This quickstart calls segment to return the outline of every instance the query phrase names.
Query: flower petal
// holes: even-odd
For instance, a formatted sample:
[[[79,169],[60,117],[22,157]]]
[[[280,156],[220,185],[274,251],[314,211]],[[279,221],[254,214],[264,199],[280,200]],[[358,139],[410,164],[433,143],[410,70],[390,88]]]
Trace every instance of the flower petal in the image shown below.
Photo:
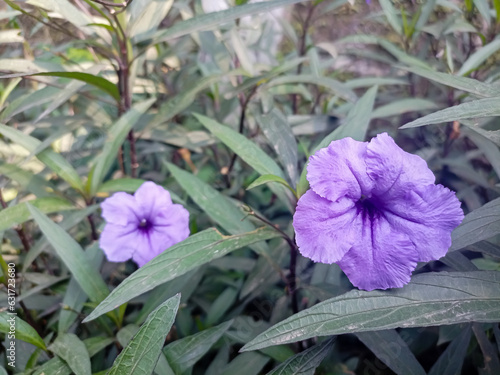
[[[451,233],[462,221],[464,217],[460,202],[452,191],[441,185],[429,185],[419,190],[408,191],[402,198],[386,202],[385,215],[391,225],[407,235],[415,245],[419,255],[418,261],[427,261],[439,259],[445,255],[451,245]]]
[[[135,224],[130,224],[125,226],[108,223],[105,226],[101,234],[99,242],[100,247],[103,251],[110,262],[122,262],[126,261],[132,257],[132,255],[136,249],[138,238],[138,231]]]
[[[343,197],[348,197],[353,199],[357,199],[371,190],[373,183],[367,174],[365,161],[367,146],[367,142],[359,142],[349,138],[343,139],[331,142],[329,146],[320,150],[310,157],[307,169],[307,178],[310,183],[312,190],[318,195],[331,201],[335,201]]]
[[[132,195],[122,192],[118,192],[106,199],[101,203],[102,215],[106,222],[118,225],[125,226],[131,223],[136,223],[140,221],[137,215],[136,203]]]
[[[168,208],[172,203],[170,193],[162,187],[150,181],[147,181],[140,186],[135,193],[134,196],[138,206],[138,210],[142,213],[142,218],[148,219],[152,219],[158,215],[162,211]]]
[[[321,197],[313,191],[309,190],[299,199],[296,211],[293,218],[293,224],[296,234],[296,242],[302,255],[311,259],[316,262],[329,263],[334,263],[341,259],[350,248],[355,241],[358,234],[361,230],[360,226],[361,222],[357,219],[358,213],[354,203],[350,200],[346,198],[341,199],[335,203]]]
[[[166,233],[168,233],[171,243],[169,246],[181,241],[188,237],[190,232],[189,227],[189,213],[181,204],[172,204],[166,210],[159,212],[157,216],[152,219],[153,227]]]
[[[422,187],[430,184],[434,184],[435,176],[429,168],[424,160],[418,156],[406,152],[401,149],[387,133],[382,133],[371,140],[367,147],[366,160],[367,173],[374,182],[373,190],[373,194],[377,196],[385,195],[389,199],[393,196],[398,194],[403,189],[408,188],[408,184],[414,187]]]
[[[361,214],[363,223],[358,239],[349,252],[337,263],[347,276],[353,285],[363,290],[384,289],[402,287],[410,281],[411,274],[417,264],[417,253],[413,244],[405,234],[394,229],[380,213],[376,213],[372,216],[365,214]]]

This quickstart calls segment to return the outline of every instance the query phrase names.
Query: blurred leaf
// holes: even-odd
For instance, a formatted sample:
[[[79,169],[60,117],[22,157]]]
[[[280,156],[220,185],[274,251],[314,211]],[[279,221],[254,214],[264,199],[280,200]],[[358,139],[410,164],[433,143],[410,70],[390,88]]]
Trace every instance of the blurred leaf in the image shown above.
[[[495,347],[486,334],[482,324],[475,322],[472,325],[472,331],[473,331],[484,358],[484,367],[479,369],[479,373],[484,374],[494,375],[500,373],[500,362],[498,352]]]
[[[343,84],[350,89],[355,89],[375,86],[394,85],[408,85],[408,81],[404,79],[399,78],[385,77],[364,77],[358,78],[351,79]]]
[[[106,175],[116,160],[116,156],[120,148],[127,136],[129,132],[140,118],[151,106],[156,100],[156,98],[152,98],[143,102],[137,103],[118,120],[109,130],[109,135],[102,152],[97,159],[92,169],[88,182],[90,195],[94,197]]]
[[[391,0],[379,0],[379,2],[386,17],[388,21],[391,26],[399,35],[403,35],[403,31],[401,21],[398,16],[398,12],[397,11],[394,7]]]
[[[0,79],[5,78],[9,78],[29,76],[50,76],[55,77],[68,78],[80,81],[91,85],[100,89],[108,94],[112,97],[119,102],[120,100],[120,96],[119,91],[116,85],[108,80],[102,77],[92,74],[80,72],[68,72],[62,71],[60,72],[54,71],[50,72],[26,72],[14,74],[11,74],[0,76]]]
[[[256,119],[270,144],[274,149],[292,184],[295,187],[299,176],[297,171],[298,159],[297,143],[295,137],[287,120],[281,111],[274,107],[269,113],[263,114],[256,113],[255,115]]]
[[[260,228],[252,232],[231,236],[224,236],[212,228],[195,234],[166,250],[144,266],[139,269],[122,282],[83,322],[88,322],[142,294],[199,266],[221,257],[235,250],[254,243],[279,236],[278,232],[268,228]]]
[[[61,309],[58,324],[58,333],[61,334],[67,331],[77,318],[88,298],[86,293],[82,290],[74,276],[72,276],[69,283],[65,294],[62,303],[63,308]],[[100,269],[101,264],[104,256],[103,252],[100,250],[98,242],[94,242],[85,252],[85,255],[93,268]]]
[[[355,93],[343,83],[328,77],[320,77],[312,75],[291,75],[281,76],[273,79],[266,85],[270,87],[293,83],[305,83],[312,84],[320,86],[327,88],[337,95],[349,101],[356,101],[357,97]]]
[[[450,107],[444,109],[425,116],[405,124],[399,129],[404,129],[439,123],[450,122],[465,119],[476,118],[481,117],[500,116],[500,97],[493,97],[495,98],[480,99]]]
[[[414,375],[426,375],[426,372],[416,358],[406,343],[395,330],[380,330],[382,331],[366,332],[360,332],[355,335],[374,353],[377,358],[383,362],[393,371],[397,374]]]
[[[429,69],[425,69],[418,67],[414,67],[408,68],[404,67],[403,69],[407,70],[415,74],[428,79],[445,85],[451,87],[482,97],[496,97],[500,96],[500,89],[495,86],[470,78],[456,76],[454,75],[437,72]]]
[[[305,0],[275,0],[270,2],[247,4],[230,8],[226,10],[222,11],[199,15],[182,22],[178,22],[166,30],[159,30],[151,37],[152,41],[151,43],[155,44],[193,33],[198,31],[209,30],[217,26],[241,17],[248,16],[257,13],[262,13],[278,7],[294,4]],[[133,41],[138,42],[142,42],[149,38],[143,38],[138,37]]]
[[[290,358],[275,368],[266,374],[269,375],[314,375],[316,369],[327,355],[333,346],[334,338],[323,341],[321,344],[317,344],[298,354]]]
[[[466,126],[470,129],[479,134],[480,134],[494,143],[498,146],[500,146],[500,130],[487,130],[480,127],[477,121],[463,120],[461,120],[461,124],[465,125]]]
[[[180,295],[179,294],[167,300],[149,315],[147,319],[140,329],[127,346],[118,356],[108,374],[111,375],[150,375],[155,368],[167,335],[169,332],[174,322],[180,301]]]
[[[79,244],[65,231],[51,220],[34,206],[28,205],[29,210],[45,236],[51,244],[58,255],[81,287],[92,301],[98,303],[105,299],[109,293],[108,288],[98,271],[94,268],[85,255]]]
[[[220,321],[220,320],[233,304],[236,300],[239,291],[232,287],[227,287],[213,302],[210,307],[207,313],[205,324],[210,326]]]
[[[71,369],[76,375],[91,375],[91,366],[89,354],[84,343],[74,334],[63,334],[58,336],[56,340],[49,346],[49,350],[64,360]]]
[[[436,363],[432,367],[428,374],[431,375],[453,375],[461,373],[462,365],[467,352],[468,347],[471,337],[471,328],[469,324],[466,328],[461,330],[459,335],[449,344],[444,352],[440,356]]]
[[[229,328],[233,322],[232,319],[231,321],[225,322],[215,327],[207,329],[191,336],[180,339],[173,342],[166,346],[163,351],[169,363],[176,374],[182,374],[194,365],[197,361],[201,359]]]
[[[173,0],[149,0],[142,9],[131,9],[131,21],[129,24],[129,32],[127,36],[131,38],[145,39],[155,31],[156,31],[161,22],[168,14],[174,2]],[[134,10],[139,11],[138,15],[134,13]]]
[[[84,192],[83,184],[78,174],[68,161],[59,154],[50,149],[47,149],[37,154],[37,158],[51,169],[61,178],[70,184],[74,188],[80,192]],[[0,133],[11,140],[13,142],[18,144],[32,153],[42,142],[37,139],[25,134],[18,130],[0,123]]]
[[[256,350],[269,346],[294,342],[317,336],[322,336],[406,327],[432,326],[473,321],[484,322],[494,322],[500,320],[500,272],[488,271],[476,271],[478,272],[428,273],[413,276],[412,281],[403,288],[386,291],[364,291],[354,290],[343,295],[327,300],[300,312],[277,324],[258,336],[243,347],[241,351]]]
[[[490,7],[487,0],[473,0],[474,3],[479,12],[484,20],[485,20],[488,27],[490,26],[491,22]]]
[[[433,109],[438,109],[438,107],[434,101],[418,98],[405,98],[407,99],[396,100],[386,105],[376,108],[372,113],[372,118],[383,118],[397,115],[401,115],[405,113],[412,112],[416,112],[428,110]]]
[[[133,193],[145,182],[145,180],[132,178],[118,178],[120,179],[109,180],[100,185],[99,189],[97,193],[98,196],[108,196],[108,193],[120,192],[124,192]]]
[[[297,194],[296,193],[294,189],[289,185],[287,181],[280,177],[274,175],[268,174],[266,174],[259,177],[255,180],[248,186],[246,190],[249,190],[261,185],[266,184],[270,182],[274,182],[279,183],[283,185],[289,189],[295,196]]]
[[[490,202],[466,215],[462,222],[452,233],[452,244],[449,251],[453,251],[458,250],[475,243],[492,237],[500,233],[500,197]]]
[[[465,75],[476,69],[491,56],[495,53],[500,49],[500,39],[495,39],[495,40],[484,46],[471,55],[463,64],[460,69],[457,73],[457,75]]]
[[[415,31],[413,35],[412,36],[413,41],[415,41],[419,35],[422,29],[427,23],[436,5],[437,1],[438,0],[428,0],[422,4],[420,8],[421,11],[415,25]]]
[[[496,174],[500,179],[500,151],[498,146],[496,145],[485,136],[474,131],[466,127],[467,128],[461,129],[462,133],[466,135],[482,152],[488,160]]]
[[[21,203],[7,208],[0,211],[0,231],[5,230],[29,220],[31,216],[27,206],[28,203],[36,207],[46,214],[69,210],[75,210],[76,208],[73,204],[65,199],[53,197],[43,197],[45,198],[40,198]]]
[[[6,335],[7,345],[11,339],[7,336],[11,333],[10,329],[12,326],[15,330],[15,338],[34,345],[40,349],[47,350],[46,346],[42,338],[38,334],[33,327],[20,318],[15,315],[5,311],[0,312],[0,331]]]
[[[260,374],[265,365],[269,362],[270,358],[259,353],[243,353],[235,357],[219,374],[222,375],[231,375],[235,374],[242,375],[256,375]]]

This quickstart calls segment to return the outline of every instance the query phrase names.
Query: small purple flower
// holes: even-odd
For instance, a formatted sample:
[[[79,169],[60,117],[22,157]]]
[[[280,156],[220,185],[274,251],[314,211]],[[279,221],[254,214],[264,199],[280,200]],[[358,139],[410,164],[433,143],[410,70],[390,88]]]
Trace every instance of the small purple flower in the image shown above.
[[[141,267],[169,247],[189,237],[189,213],[182,205],[173,204],[169,192],[162,187],[152,182],[144,182],[133,195],[122,192],[115,193],[101,203],[102,215],[107,222],[100,238],[100,246],[106,255],[108,260],[114,262],[123,262],[131,258]]]
[[[369,142],[359,142],[350,138],[334,141],[327,147],[320,150],[310,158],[306,176],[312,188],[299,199],[293,223],[296,233],[296,241],[302,254],[316,262],[337,263],[356,287],[367,290],[401,287],[408,283],[417,263],[438,259],[445,255],[451,244],[451,231],[461,223],[464,216],[454,192],[441,185],[434,185],[435,177],[424,160],[399,148],[390,136],[383,132]]]

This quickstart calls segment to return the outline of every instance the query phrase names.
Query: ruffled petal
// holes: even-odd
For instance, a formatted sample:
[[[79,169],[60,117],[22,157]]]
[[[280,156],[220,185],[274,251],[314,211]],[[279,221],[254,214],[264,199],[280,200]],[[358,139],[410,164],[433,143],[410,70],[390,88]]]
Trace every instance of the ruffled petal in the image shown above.
[[[434,183],[435,177],[425,161],[418,156],[406,152],[401,149],[387,133],[382,133],[370,141],[367,147],[366,158],[367,173],[374,182],[373,189],[373,195],[378,196],[384,195],[389,199],[393,196],[399,194],[402,189],[421,187]]]
[[[451,245],[451,233],[462,221],[464,217],[460,202],[452,191],[441,185],[429,185],[419,190],[409,191],[398,199],[387,201],[385,208],[385,215],[391,226],[406,234],[415,245],[418,252],[418,260],[423,262],[438,259],[444,256]]]
[[[105,226],[101,234],[99,242],[100,247],[103,251],[110,262],[124,262],[131,258],[138,245],[138,240],[140,235],[135,224],[130,224],[126,226],[117,225],[108,223]]]
[[[143,218],[148,219],[152,219],[157,216],[159,212],[168,208],[172,203],[170,193],[162,187],[150,181],[147,181],[141,185],[134,195],[135,200],[137,203],[138,209],[141,213]]]
[[[131,223],[136,223],[141,220],[137,217],[137,206],[133,196],[123,192],[119,192],[106,199],[101,203],[102,215],[106,222],[118,225],[125,226]]]
[[[320,150],[310,157],[307,169],[307,178],[313,191],[320,196],[331,201],[335,201],[343,197],[347,197],[353,199],[357,199],[371,190],[373,183],[367,174],[365,160],[367,148],[367,143],[355,141],[351,138],[345,138],[340,140],[331,142],[329,146]]]
[[[362,229],[358,234],[357,241],[341,260],[337,263],[347,276],[353,285],[365,290],[396,288],[402,287],[410,281],[411,274],[417,264],[417,253],[413,244],[405,234],[395,230],[381,214],[376,214],[372,216],[365,214],[361,214],[363,223]]]
[[[361,221],[357,219],[358,213],[354,203],[347,198],[343,198],[336,202],[325,199],[321,197],[313,191],[309,190],[299,199],[296,211],[293,218],[293,224],[296,235],[296,242],[302,255],[311,259],[316,262],[328,263],[330,264],[336,262],[342,258],[356,240],[356,238],[361,230]]]
[[[157,216],[153,218],[152,222],[155,228],[168,234],[171,239],[171,243],[169,246],[181,241],[188,237],[190,232],[189,227],[189,212],[181,204],[172,204],[165,210],[159,212]]]

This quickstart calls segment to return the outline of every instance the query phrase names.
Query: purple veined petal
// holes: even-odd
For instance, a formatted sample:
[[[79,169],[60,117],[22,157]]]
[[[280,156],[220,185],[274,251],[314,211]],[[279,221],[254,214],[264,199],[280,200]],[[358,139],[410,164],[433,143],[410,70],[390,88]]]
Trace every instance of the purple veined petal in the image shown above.
[[[123,262],[129,260],[134,252],[135,252],[138,245],[138,236],[137,225],[133,223],[125,226],[117,225],[111,223],[107,223],[102,231],[99,242],[100,247],[103,251],[110,262]]]
[[[133,196],[123,192],[117,192],[110,197],[104,200],[101,204],[103,218],[109,223],[124,226],[130,223],[136,223],[141,220],[137,217],[136,209],[136,203]]]
[[[339,261],[356,241],[358,234],[361,230],[361,222],[358,217],[358,212],[354,202],[346,198],[340,199],[336,203],[321,197],[313,191],[309,190],[299,199],[296,211],[293,218],[293,224],[296,235],[296,242],[302,255],[311,259],[316,262],[328,263],[330,264]]]
[[[159,212],[156,217],[152,218],[152,222],[154,227],[167,233],[168,232],[170,237],[172,240],[172,245],[183,240],[188,237],[190,233],[189,226],[189,213],[181,204],[171,204],[166,210]]]
[[[367,148],[367,143],[355,141],[351,138],[346,138],[331,142],[329,146],[320,150],[310,157],[307,169],[307,178],[313,191],[320,196],[331,201],[335,201],[343,197],[347,197],[353,199],[359,199],[362,195],[371,191],[373,183],[367,174],[365,160]]]
[[[415,247],[406,234],[400,232],[392,226],[388,222],[381,213],[376,213],[371,216],[365,212],[363,216],[363,225],[356,242],[338,264],[354,286],[366,290],[396,288],[402,287],[410,281],[411,274],[417,264],[417,253]]]
[[[385,202],[385,215],[390,224],[401,232],[406,233],[415,245],[418,252],[418,261],[425,261],[436,260],[444,256],[451,245],[451,233],[462,221],[464,217],[460,202],[454,192],[441,185],[429,185],[417,191],[410,191],[396,199]]]
[[[144,218],[153,218],[158,215],[159,212],[168,208],[172,203],[170,193],[162,187],[150,181],[147,181],[138,188],[134,195],[135,200],[137,203],[137,209]]]
[[[367,173],[374,182],[372,194],[380,196],[385,195],[387,199],[399,194],[402,189],[410,184],[416,187],[422,187],[427,185],[434,184],[435,176],[429,168],[424,160],[418,156],[406,152],[401,149],[387,133],[382,133],[370,141],[367,147],[366,160]]]

